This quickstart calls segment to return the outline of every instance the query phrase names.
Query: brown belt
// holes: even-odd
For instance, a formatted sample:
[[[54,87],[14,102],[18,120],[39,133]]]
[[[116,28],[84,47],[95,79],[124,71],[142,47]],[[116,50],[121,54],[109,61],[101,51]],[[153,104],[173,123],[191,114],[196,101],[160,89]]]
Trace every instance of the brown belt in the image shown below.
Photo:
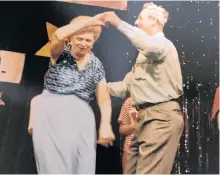
[[[168,102],[173,101],[179,102],[180,101],[179,97],[178,99],[172,99],[168,101],[161,102],[155,103],[151,103],[147,102],[142,104],[134,105],[134,107],[135,107],[137,111],[139,111],[143,109],[147,108],[160,104]]]

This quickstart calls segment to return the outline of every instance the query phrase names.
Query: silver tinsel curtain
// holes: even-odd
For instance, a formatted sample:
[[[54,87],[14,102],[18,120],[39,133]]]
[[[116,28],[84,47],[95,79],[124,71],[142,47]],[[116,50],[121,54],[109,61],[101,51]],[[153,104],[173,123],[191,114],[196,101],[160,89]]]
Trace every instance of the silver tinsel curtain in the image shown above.
[[[209,173],[218,173],[219,163],[218,161],[219,157],[218,151],[219,147],[218,130],[216,126],[217,125],[216,121],[212,121],[210,120],[212,104],[213,104],[212,95],[209,101],[207,99],[209,95],[205,94],[201,85],[196,84],[196,87],[194,97],[190,98],[183,96],[182,106],[184,114],[185,124],[184,133],[183,133],[177,154],[176,159],[174,166],[173,172],[176,174],[190,174],[194,173],[198,174]]]

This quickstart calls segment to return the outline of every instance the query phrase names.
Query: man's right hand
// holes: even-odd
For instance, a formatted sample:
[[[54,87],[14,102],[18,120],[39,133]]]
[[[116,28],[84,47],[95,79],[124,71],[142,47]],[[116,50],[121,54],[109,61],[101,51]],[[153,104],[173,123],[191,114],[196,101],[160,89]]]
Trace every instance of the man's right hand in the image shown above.
[[[120,24],[122,20],[118,17],[114,11],[108,11],[110,12],[106,12],[105,11],[104,16],[105,14],[104,21],[112,24],[113,25],[117,27],[119,24],[120,26]]]

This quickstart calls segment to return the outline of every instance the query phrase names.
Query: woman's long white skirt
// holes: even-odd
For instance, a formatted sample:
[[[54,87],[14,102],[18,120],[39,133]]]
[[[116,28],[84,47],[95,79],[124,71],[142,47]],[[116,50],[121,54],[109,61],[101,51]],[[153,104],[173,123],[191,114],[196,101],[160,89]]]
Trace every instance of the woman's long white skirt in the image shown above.
[[[52,94],[45,90],[44,89],[43,93],[33,98],[31,102],[31,113],[33,125],[33,138],[34,150],[38,173],[42,174],[46,174],[50,173],[55,174],[95,174],[96,152],[96,133],[94,113],[89,105],[75,95],[62,95]]]

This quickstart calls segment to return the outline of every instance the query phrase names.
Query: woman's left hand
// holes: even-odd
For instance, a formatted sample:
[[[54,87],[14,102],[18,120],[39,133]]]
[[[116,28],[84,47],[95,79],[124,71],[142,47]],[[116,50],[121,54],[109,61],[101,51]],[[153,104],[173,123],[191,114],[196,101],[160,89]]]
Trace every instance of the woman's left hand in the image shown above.
[[[115,136],[112,130],[112,127],[110,123],[101,122],[100,124],[99,133],[99,138],[97,143],[103,145],[103,146],[107,147],[110,146],[108,145],[113,146],[113,141],[115,140]]]

